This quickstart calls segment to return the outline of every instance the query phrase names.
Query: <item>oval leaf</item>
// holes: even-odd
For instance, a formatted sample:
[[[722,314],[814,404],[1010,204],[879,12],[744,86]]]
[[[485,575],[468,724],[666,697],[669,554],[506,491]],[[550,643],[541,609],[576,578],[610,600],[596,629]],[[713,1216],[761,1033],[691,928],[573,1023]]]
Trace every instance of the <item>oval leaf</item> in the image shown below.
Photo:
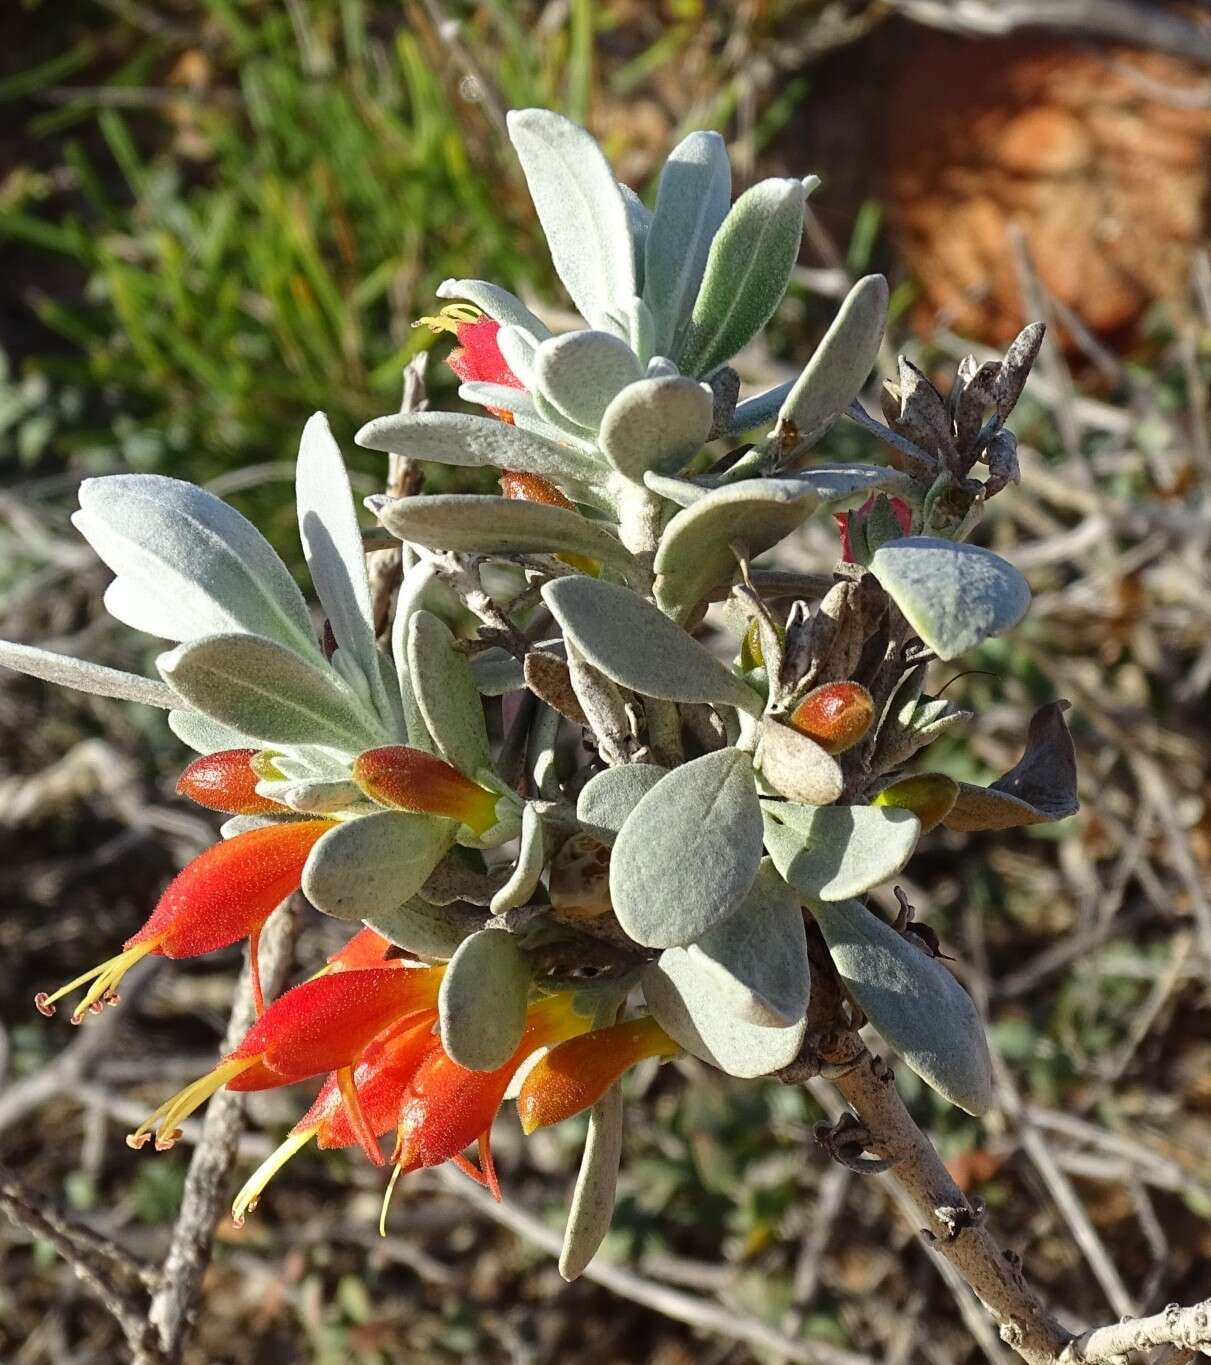
[[[659,765],[634,763],[606,769],[592,777],[581,791],[577,802],[576,815],[582,828],[607,845],[612,844],[634,807],[669,771]]]
[[[773,789],[790,800],[805,805],[827,806],[840,797],[844,785],[842,773],[837,761],[813,740],[783,724],[768,718],[762,722],[762,735],[757,754],[757,765],[762,776]]]
[[[930,537],[906,536],[883,545],[872,557],[870,569],[922,640],[941,660],[950,660],[1017,623],[1029,608],[1030,589],[1022,574],[1005,560],[981,547]]]
[[[693,971],[683,975],[685,956],[673,956],[668,970],[663,958],[644,967],[641,978],[646,1003],[657,1021],[687,1052],[735,1077],[749,1079],[775,1072],[796,1059],[806,1035],[806,1018],[786,1027],[768,1027],[744,1020],[719,998],[703,991],[701,977]]]
[[[527,802],[522,811],[519,850],[515,865],[507,881],[492,897],[490,905],[492,913],[499,914],[528,902],[538,885],[545,863],[545,842],[543,826],[536,805]]]
[[[448,960],[467,937],[483,928],[488,918],[485,911],[460,903],[447,906],[436,906],[415,895],[406,902],[391,909],[365,916],[365,923],[396,945],[420,956],[440,960]]]
[[[784,296],[801,243],[806,190],[802,181],[790,179],[770,179],[753,186],[736,201],[712,243],[701,288],[695,303],[679,362],[683,371],[704,376],[731,358],[761,331]]]
[[[641,798],[619,832],[610,863],[610,894],[616,917],[627,934],[636,942],[653,948],[690,944],[738,908],[754,882],[762,854],[761,817],[749,757],[733,747],[702,756],[673,770]]]
[[[198,711],[265,744],[326,744],[355,752],[383,741],[385,735],[335,673],[323,665],[310,663],[277,641],[249,634],[216,635],[183,645],[157,658],[157,666],[170,686]]]
[[[946,1099],[975,1116],[987,1111],[993,1099],[992,1065],[983,1025],[972,999],[944,966],[856,901],[816,904],[812,909],[843,983],[863,1012],[914,1072]]]
[[[722,703],[759,715],[763,707],[761,697],[658,609],[625,588],[583,576],[568,576],[544,584],[541,594],[566,635],[587,662],[620,685],[649,696],[674,701]]]
[[[504,1065],[518,1048],[524,1028],[531,972],[513,934],[490,928],[473,934],[462,942],[451,959],[440,985],[438,1003],[440,1032],[443,1049],[458,1064],[471,1070],[490,1071]]]
[[[491,758],[483,707],[466,659],[456,648],[454,635],[440,618],[423,609],[413,615],[408,624],[407,652],[408,676],[423,722],[443,758],[466,775],[473,777],[480,769],[491,767]]]
[[[913,853],[920,833],[920,823],[912,811],[891,806],[807,806],[769,801],[762,803],[766,817],[764,842],[779,873],[797,891],[807,898],[834,901],[859,895],[899,873]]]
[[[723,583],[730,582],[739,570],[731,543],[743,543],[751,559],[771,548],[798,528],[818,506],[819,498],[812,484],[796,480],[754,479],[715,489],[674,516],[663,533],[653,565],[657,574],[655,597],[663,610],[683,619],[708,592]]]
[[[581,426],[595,431],[612,400],[628,385],[640,379],[643,372],[638,358],[627,343],[608,333],[582,329],[548,339],[539,346],[534,359],[534,378],[537,387],[567,418]]]
[[[712,422],[713,400],[709,392],[693,379],[678,376],[641,379],[622,390],[606,409],[602,417],[596,443],[617,472],[638,483],[648,470],[681,468],[703,447]]]
[[[614,1083],[590,1109],[588,1127],[582,1159],[570,1206],[559,1263],[559,1274],[567,1281],[575,1280],[590,1264],[611,1226],[615,1203],[623,1133],[623,1102],[620,1084]]]
[[[304,868],[301,889],[315,908],[338,919],[354,921],[391,912],[413,898],[453,842],[456,823],[436,817],[395,811],[382,811],[345,821],[324,834],[311,850]]]
[[[546,325],[510,292],[490,282],[470,279],[447,279],[438,286],[436,293],[441,299],[469,301],[502,326],[513,326],[525,329],[541,341],[551,334]]]
[[[598,310],[626,303],[636,292],[632,244],[626,204],[612,172],[596,141],[586,130],[559,115],[541,108],[508,112],[508,133],[518,156],[558,274],[578,310],[587,320]]]

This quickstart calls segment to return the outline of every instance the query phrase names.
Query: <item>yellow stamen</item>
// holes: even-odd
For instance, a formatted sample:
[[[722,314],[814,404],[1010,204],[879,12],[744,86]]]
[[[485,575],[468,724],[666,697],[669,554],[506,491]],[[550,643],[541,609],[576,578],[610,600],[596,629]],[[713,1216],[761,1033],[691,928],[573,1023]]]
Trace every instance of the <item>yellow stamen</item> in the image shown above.
[[[117,1004],[119,1000],[115,989],[127,971],[156,947],[155,941],[146,940],[103,962],[50,994],[41,991],[35,997],[35,1006],[44,1016],[54,1016],[55,1002],[75,990],[91,982],[91,986],[71,1015],[71,1022],[78,1025],[88,1011],[96,1012],[103,1004]]]
[[[156,1109],[127,1139],[127,1145],[135,1149],[143,1148],[155,1129],[155,1146],[157,1151],[168,1150],[180,1135],[180,1124],[226,1083],[253,1065],[257,1057],[228,1058],[210,1072],[192,1082]]]
[[[389,1208],[396,1183],[402,1171],[402,1165],[397,1163],[394,1167],[385,1190],[381,1208],[378,1229],[380,1237],[387,1237],[386,1224]]]
[[[456,334],[459,325],[476,322],[483,314],[479,309],[468,303],[462,302],[448,305],[440,310],[438,315],[421,317],[411,324],[413,328],[421,326],[426,326],[435,333],[446,331]]]
[[[233,1222],[238,1227],[243,1225],[246,1215],[255,1210],[260,1197],[269,1181],[287,1162],[313,1139],[319,1128],[319,1124],[291,1133],[252,1173],[235,1198],[231,1212]]]

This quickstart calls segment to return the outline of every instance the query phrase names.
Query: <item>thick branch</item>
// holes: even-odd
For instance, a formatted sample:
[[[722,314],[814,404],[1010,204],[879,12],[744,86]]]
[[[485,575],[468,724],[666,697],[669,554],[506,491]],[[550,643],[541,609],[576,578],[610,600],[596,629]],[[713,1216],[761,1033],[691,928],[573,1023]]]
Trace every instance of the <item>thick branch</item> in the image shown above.
[[[1073,1339],[1061,1358],[1061,1365],[1105,1365],[1132,1350],[1140,1351],[1159,1346],[1171,1345],[1185,1351],[1211,1350],[1211,1298],[1188,1308],[1172,1303],[1157,1314],[1091,1330]]]

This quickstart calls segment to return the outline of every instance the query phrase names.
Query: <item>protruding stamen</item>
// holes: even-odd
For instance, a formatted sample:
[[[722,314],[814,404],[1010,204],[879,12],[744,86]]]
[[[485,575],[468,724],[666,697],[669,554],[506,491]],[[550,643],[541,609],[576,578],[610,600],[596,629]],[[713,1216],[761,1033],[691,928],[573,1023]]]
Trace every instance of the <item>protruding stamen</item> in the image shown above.
[[[156,1109],[128,1138],[128,1146],[142,1146],[151,1132],[155,1130],[157,1150],[166,1150],[180,1134],[179,1125],[221,1087],[254,1064],[255,1058],[228,1058],[210,1072],[192,1082]]]
[[[379,1235],[384,1238],[387,1236],[386,1223],[390,1205],[396,1184],[403,1170],[403,1166],[397,1163],[394,1166],[385,1190],[380,1212],[378,1227]]]
[[[419,318],[410,325],[414,328],[424,326],[438,334],[447,331],[456,335],[460,325],[477,322],[482,316],[481,310],[468,303],[460,302],[447,305],[440,310],[437,316],[424,316]]]
[[[318,1129],[317,1125],[291,1133],[253,1172],[240,1190],[233,1202],[231,1213],[232,1219],[236,1226],[242,1226],[246,1215],[254,1210],[260,1197],[270,1180],[293,1156],[310,1142]]]
[[[52,993],[40,992],[34,998],[35,1006],[43,1016],[51,1017],[56,1013],[55,1002],[82,986],[89,985],[89,989],[72,1013],[71,1022],[78,1025],[88,1012],[98,1013],[105,1003],[117,1002],[116,987],[129,969],[156,948],[156,941],[148,939],[127,949],[86,972]]]

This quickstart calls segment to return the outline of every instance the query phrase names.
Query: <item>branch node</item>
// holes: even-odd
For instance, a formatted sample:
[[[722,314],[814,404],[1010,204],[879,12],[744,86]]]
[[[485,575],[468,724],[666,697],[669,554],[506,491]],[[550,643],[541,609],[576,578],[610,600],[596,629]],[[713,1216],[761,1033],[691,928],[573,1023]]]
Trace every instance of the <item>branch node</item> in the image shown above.
[[[845,1112],[834,1125],[823,1121],[815,1125],[814,1136],[817,1142],[835,1162],[858,1174],[870,1175],[884,1173],[895,1164],[894,1160],[866,1157],[863,1153],[871,1141],[871,1134],[868,1128],[851,1113]]]

